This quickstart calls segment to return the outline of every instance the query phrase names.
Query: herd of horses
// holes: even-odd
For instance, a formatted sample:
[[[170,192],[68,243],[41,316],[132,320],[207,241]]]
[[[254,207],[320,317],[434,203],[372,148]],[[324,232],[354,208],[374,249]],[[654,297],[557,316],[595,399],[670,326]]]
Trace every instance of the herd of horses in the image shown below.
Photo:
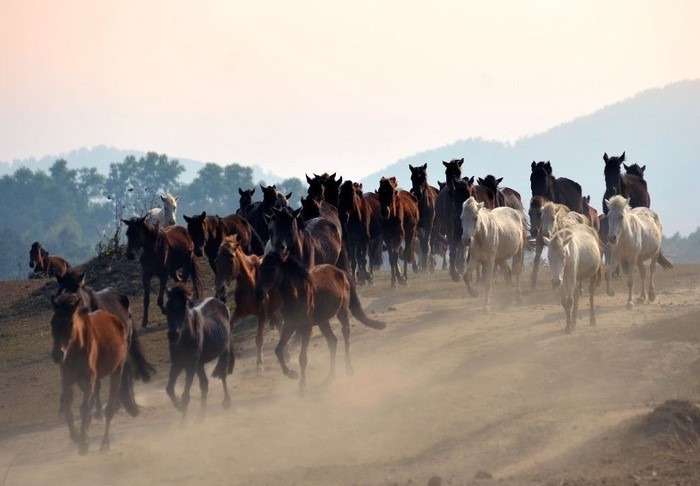
[[[232,331],[245,316],[257,318],[257,367],[263,371],[263,333],[267,322],[280,329],[275,354],[285,376],[298,380],[301,393],[305,390],[308,346],[313,326],[318,326],[330,350],[329,382],[334,377],[337,339],[329,323],[334,316],[341,322],[347,374],[352,372],[350,353],[350,315],[372,329],[383,329],[385,324],[366,315],[356,287],[373,284],[375,271],[388,262],[391,286],[407,284],[409,263],[415,273],[436,272],[438,258],[454,281],[463,280],[470,295],[478,295],[476,283],[483,285],[487,309],[497,270],[513,285],[518,302],[526,250],[535,249],[531,285],[536,286],[542,252],[546,246],[553,286],[559,288],[568,333],[575,328],[583,283],[588,284],[591,325],[595,324],[594,292],[605,276],[609,295],[611,274],[621,268],[628,280],[628,306],[632,306],[633,268],[638,267],[642,280],[640,302],[655,300],[654,272],[656,263],[669,268],[671,264],[661,253],[662,228],[658,215],[649,209],[651,201],[644,176],[645,166],[624,165],[625,153],[618,156],[603,155],[606,187],[600,216],[574,180],[555,176],[550,162],[532,162],[530,179],[532,194],[527,212],[520,194],[492,175],[481,178],[462,176],[464,158],[443,162],[446,181],[430,186],[426,164],[410,167],[411,189],[403,190],[395,177],[382,177],[375,191],[364,191],[362,184],[328,174],[307,176],[308,190],[297,209],[288,205],[291,194],[282,194],[274,185],[262,186],[262,200],[253,202],[256,189],[239,189],[240,205],[236,213],[225,216],[202,214],[184,217],[187,226],[176,225],[177,198],[163,194],[164,207],[149,211],[145,216],[126,219],[127,257],[133,260],[140,251],[143,287],[143,327],[148,326],[151,279],[159,278],[158,305],[167,319],[171,367],[166,390],[175,407],[185,415],[195,374],[199,381],[204,409],[209,386],[204,364],[216,360],[212,376],[222,380],[225,407],[231,403],[226,381],[234,367]],[[53,359],[60,364],[62,381],[61,409],[81,453],[87,450],[87,428],[94,413],[103,414],[99,396],[100,379],[111,377],[102,447],[109,447],[109,422],[121,403],[132,416],[139,411],[133,397],[134,379],[149,380],[154,370],[142,352],[132,320],[128,298],[111,289],[96,291],[85,284],[84,273],[48,252],[36,241],[30,249],[30,266],[57,279],[60,288],[52,300]],[[197,258],[205,256],[215,276],[215,295],[204,298]],[[75,431],[71,409],[73,384],[83,391],[80,432]],[[300,340],[299,373],[288,365],[286,346],[295,333]],[[175,396],[175,381],[184,370],[186,379],[182,397]],[[227,287],[235,284],[233,313],[227,306]],[[176,283],[167,289],[168,279]]]

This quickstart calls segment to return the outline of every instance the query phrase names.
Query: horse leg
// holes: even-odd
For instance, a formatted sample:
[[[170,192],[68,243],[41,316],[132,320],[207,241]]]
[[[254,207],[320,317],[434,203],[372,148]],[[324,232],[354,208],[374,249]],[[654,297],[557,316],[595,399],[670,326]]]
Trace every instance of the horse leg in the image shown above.
[[[183,368],[181,364],[173,362],[172,361],[171,365],[168,382],[166,388],[166,392],[173,404],[177,410],[181,410],[181,404],[178,398],[175,393],[175,386],[177,379]]]
[[[336,357],[337,343],[337,339],[331,328],[329,321],[318,322],[318,325],[322,333],[326,340],[329,349],[330,361],[329,373],[325,381],[326,384],[331,383],[335,378]]]
[[[94,391],[96,379],[95,375],[91,371],[88,380],[79,382],[83,392],[83,401],[80,408],[81,419],[81,423],[79,445],[79,454],[86,454],[88,450],[88,442],[87,431],[91,422]]]
[[[389,256],[391,272],[391,287],[394,288],[396,287],[398,267],[398,261],[397,263],[398,256],[394,248],[389,248]]]
[[[144,274],[142,277],[143,291],[144,291],[143,300],[143,306],[142,327],[146,328],[148,324],[148,314],[150,302],[150,294],[151,290],[150,286],[151,276],[149,273],[148,275]]]
[[[281,329],[279,341],[275,349],[275,353],[284,375],[292,379],[297,379],[298,375],[297,372],[289,368],[286,363],[285,356],[285,348],[289,340],[296,329],[296,323],[292,323],[289,319],[286,319]]]
[[[592,277],[591,278],[589,286],[589,295],[590,317],[590,326],[596,326],[596,319],[594,302],[594,298],[595,290],[598,284],[598,280],[599,276],[597,274]]]
[[[103,437],[101,445],[101,451],[107,451],[110,447],[110,438],[109,440],[110,427],[112,419],[118,409],[120,404],[119,391],[121,384],[123,370],[123,366],[121,366],[110,375],[110,384],[107,405],[105,411],[105,425]]]
[[[94,418],[99,419],[103,418],[103,409],[100,396],[100,381],[97,381],[95,386],[94,399]]]
[[[206,375],[203,363],[200,363],[196,370],[199,381],[200,388],[201,394],[201,412],[200,412],[203,417],[206,412],[208,393],[208,387],[209,381]],[[226,371],[223,372],[226,373]]]
[[[536,286],[538,277],[538,273],[541,259],[541,255],[543,250],[543,244],[540,238],[538,236],[536,244],[535,253],[531,278],[531,287],[534,289]]]
[[[264,328],[266,319],[265,314],[262,312],[258,314],[258,322],[256,336],[256,354],[257,358],[256,364],[257,374],[261,376],[264,370],[263,359]]]
[[[233,340],[234,339],[230,338],[228,350],[223,353],[226,355],[227,364],[226,368],[221,377],[224,394],[223,407],[224,409],[228,409],[231,404],[231,400],[228,388],[227,381],[227,374],[232,373],[235,365],[235,356],[233,346]]]
[[[639,271],[641,283],[641,291],[640,295],[636,301],[640,304],[645,304],[647,295],[646,288],[647,281],[646,274],[646,268],[643,261],[641,259],[637,261],[637,266]]]
[[[571,330],[575,329],[577,322],[578,315],[579,299],[582,292],[582,285],[580,281],[576,283],[575,291],[573,297],[572,320],[572,325]]]
[[[512,266],[511,279],[514,275],[515,279],[515,287],[516,303],[520,304],[522,301],[520,281],[520,276],[521,276],[524,264],[524,253],[525,252],[521,251],[513,257]]]
[[[344,341],[345,359],[346,375],[353,375],[354,372],[351,359],[350,348],[350,322],[347,309],[343,307],[340,311],[337,316],[341,324],[342,332]]]
[[[182,394],[181,401],[182,418],[183,422],[186,416],[190,399],[190,394],[192,385],[197,366],[199,366],[198,363],[191,363],[185,368],[185,374],[186,372],[184,389]]]
[[[472,285],[472,273],[475,267],[479,265],[479,262],[476,262],[474,258],[470,258],[467,263],[467,267],[463,276],[464,282],[471,297],[475,298],[479,295],[477,291]]]
[[[627,308],[632,309],[634,305],[632,297],[633,287],[633,272],[631,267],[631,263],[623,261],[621,265],[623,271],[627,278],[628,293]]]
[[[656,266],[658,255],[654,255],[651,259],[649,269],[649,287],[648,296],[649,302],[654,302],[656,298],[655,281],[654,283],[655,278],[655,274]]]
[[[159,291],[157,299],[157,304],[163,314],[165,313],[164,304],[164,293],[166,288],[168,276],[167,273],[159,275]]]
[[[572,322],[571,313],[573,301],[572,297],[567,289],[563,287],[561,295],[561,303],[564,309],[565,313],[566,321],[565,332],[567,333],[571,332],[571,326]]]
[[[79,443],[79,437],[74,424],[74,418],[72,410],[73,396],[73,381],[67,377],[67,373],[63,372],[62,375],[62,390],[60,400],[60,410],[62,411],[68,427],[71,439],[76,443]]]
[[[299,356],[300,375],[299,388],[300,394],[304,395],[306,387],[306,370],[308,362],[308,348],[310,340],[312,328],[312,324],[306,321],[299,331],[301,331],[301,348]]]
[[[495,262],[493,258],[490,258],[485,264],[486,285],[485,296],[485,310],[487,313],[490,309],[490,300],[492,287],[493,283]]]

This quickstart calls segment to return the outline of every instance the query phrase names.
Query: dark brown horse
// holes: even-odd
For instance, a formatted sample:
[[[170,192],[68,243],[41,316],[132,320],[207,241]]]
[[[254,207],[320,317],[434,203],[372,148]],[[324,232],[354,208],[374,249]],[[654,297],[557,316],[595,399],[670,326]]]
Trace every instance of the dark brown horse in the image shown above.
[[[260,185],[263,195],[263,200],[253,203],[243,215],[248,221],[258,235],[264,247],[267,243],[270,236],[266,218],[271,215],[273,208],[287,207],[287,200],[292,194],[285,195],[278,191],[275,185],[265,186]]]
[[[307,352],[313,326],[317,325],[326,339],[330,354],[330,367],[327,382],[332,381],[335,375],[335,362],[337,339],[330,326],[330,319],[336,316],[341,323],[345,346],[346,371],[350,375],[353,371],[350,355],[350,313],[363,324],[374,329],[385,329],[385,323],[370,318],[365,314],[354,285],[346,273],[331,265],[318,265],[309,269],[301,262],[291,255],[282,255],[274,251],[265,255],[261,266],[258,284],[258,292],[264,296],[274,289],[280,291],[284,323],[275,352],[283,372],[288,378],[297,379],[299,375],[287,366],[285,359],[285,347],[293,334],[297,333],[301,339],[301,348],[299,358],[300,372],[300,393],[304,392],[306,385]]]
[[[492,175],[488,175],[484,178],[479,178],[477,187],[473,192],[478,202],[484,202],[486,208],[491,204],[495,207],[510,207],[519,211],[524,211],[520,194],[516,191],[508,187],[498,187],[503,178],[497,178]],[[483,187],[483,193],[481,190]]]
[[[583,214],[582,199],[582,193],[581,186],[574,181],[563,177],[557,178],[553,176],[553,170],[550,162],[537,162],[533,161],[531,165],[531,174],[530,179],[532,196],[541,196],[552,202],[566,205],[571,210]]]
[[[434,269],[431,264],[432,260],[431,244],[438,234],[439,220],[436,224],[437,211],[436,210],[438,194],[438,189],[428,184],[427,173],[427,163],[421,166],[415,167],[409,164],[412,185],[411,192],[418,201],[419,216],[418,229],[418,236],[420,247],[420,251],[419,268],[423,271]]]
[[[164,229],[150,225],[142,216],[127,220],[122,220],[127,227],[127,258],[134,259],[136,250],[142,249],[140,260],[142,271],[142,281],[144,290],[142,326],[146,327],[148,323],[148,313],[150,301],[150,282],[154,276],[158,277],[160,284],[157,302],[162,311],[165,288],[169,277],[180,280],[179,270],[183,271],[184,280],[191,277],[196,297],[200,295],[200,279],[194,251],[194,245],[185,227],[177,226],[171,226]]]
[[[244,190],[240,188],[238,190],[240,198],[239,199],[239,207],[236,212],[237,215],[245,216],[251,208],[253,204],[252,198],[255,192],[255,187],[248,190]]]
[[[34,269],[35,274],[44,274],[50,277],[63,277],[71,267],[69,263],[66,260],[59,256],[50,255],[42,246],[39,242],[35,241],[31,246],[29,254],[29,267]]]
[[[383,261],[383,247],[384,245],[382,233],[382,219],[380,214],[381,206],[377,194],[373,192],[363,193],[364,204],[368,208],[369,228],[368,259],[367,273],[368,283],[372,284],[374,270],[381,268]]]
[[[646,166],[641,167],[636,164],[629,166],[624,164],[625,158],[625,151],[619,156],[609,156],[605,152],[603,158],[605,164],[604,173],[606,188],[603,199],[603,211],[606,215],[608,210],[606,200],[616,195],[620,195],[626,198],[630,199],[630,207],[650,207],[650,196],[648,191],[647,184],[643,177]],[[622,175],[620,167],[624,165],[627,174]]]
[[[341,230],[334,223],[323,217],[316,218],[303,222],[300,217],[301,208],[294,210],[287,208],[273,209],[271,216],[268,219],[271,234],[270,245],[273,250],[283,253],[288,252],[310,268],[319,264],[333,264],[345,271],[348,271],[346,256],[343,250]]]
[[[319,210],[319,215],[335,223],[342,232],[342,229],[338,213],[340,186],[342,184],[343,178],[336,179],[336,173],[330,174],[325,173],[321,175],[314,174],[313,179],[306,175],[306,179],[309,186],[307,192],[307,200],[311,199],[318,202]]]
[[[445,169],[446,182],[441,186],[436,203],[437,230],[439,235],[446,240],[449,250],[449,268],[451,277],[455,281],[459,281],[464,270],[464,246],[461,241],[459,217],[461,213],[461,204],[457,210],[455,199],[455,185],[461,180],[462,166],[465,161],[461,159],[454,159],[449,162],[443,161]],[[459,190],[463,190],[466,188],[461,186]],[[467,180],[466,185],[469,185]]]
[[[246,253],[260,255],[264,253],[263,243],[257,233],[246,219],[236,214],[221,217],[217,215],[209,216],[203,211],[200,215],[192,216],[183,215],[187,225],[187,230],[194,244],[194,251],[197,256],[206,255],[212,269],[216,272],[215,261],[219,247],[226,236],[237,235],[240,243]]]
[[[417,233],[417,227],[420,215],[417,201],[411,193],[399,189],[395,177],[382,177],[377,192],[380,204],[380,214],[382,221],[382,234],[389,256],[391,271],[391,287],[395,287],[396,283],[405,284],[407,280],[407,266],[409,262],[415,264],[414,257],[414,239]],[[399,269],[398,258],[403,244],[403,253],[404,267],[403,272]]]
[[[169,290],[165,311],[168,323],[168,336],[171,366],[166,392],[176,408],[186,415],[190,398],[190,391],[195,373],[198,377],[201,393],[202,414],[205,410],[208,393],[208,380],[204,367],[206,363],[217,360],[212,376],[221,379],[224,393],[223,407],[228,408],[231,402],[227,384],[227,376],[232,374],[235,361],[229,323],[230,316],[228,309],[224,303],[214,298],[207,298],[200,302],[193,301],[189,292],[184,287],[176,286]],[[184,369],[186,376],[184,389],[180,399],[175,394],[175,386],[178,376]]]
[[[363,196],[361,184],[346,180],[340,186],[338,211],[343,231],[343,239],[347,249],[352,279],[361,285],[368,281],[370,277],[367,268],[367,261],[370,238],[370,213],[371,209]]]
[[[235,281],[236,285],[234,296],[235,305],[233,314],[230,320],[230,326],[232,333],[236,323],[247,316],[252,315],[257,318],[258,324],[256,337],[257,357],[257,369],[260,374],[263,369],[263,353],[262,353],[265,324],[268,319],[276,318],[280,305],[275,299],[274,293],[271,299],[267,300],[260,299],[256,293],[256,282],[261,262],[261,258],[256,255],[247,255],[240,246],[237,235],[232,235],[225,238],[220,247],[216,260],[216,297],[226,302],[226,285]]]
[[[590,205],[591,197],[592,196],[588,195],[583,198],[583,213],[590,222],[591,227],[593,227],[599,234],[600,230],[600,224],[598,211]]]
[[[88,447],[87,431],[90,425],[95,398],[98,393],[98,383],[103,378],[110,376],[109,396],[105,412],[105,425],[101,448],[105,450],[109,449],[109,433],[111,420],[121,404],[131,416],[136,416],[139,410],[134,399],[132,371],[127,362],[130,333],[128,328],[120,318],[106,311],[100,310],[91,313],[82,304],[79,296],[68,292],[52,299],[54,313],[50,323],[54,343],[52,355],[60,358],[61,370],[61,408],[70,432],[71,439],[77,443],[81,454],[87,453]],[[81,418],[80,433],[75,428],[72,410],[73,388],[76,383],[83,392],[83,400],[80,408]]]

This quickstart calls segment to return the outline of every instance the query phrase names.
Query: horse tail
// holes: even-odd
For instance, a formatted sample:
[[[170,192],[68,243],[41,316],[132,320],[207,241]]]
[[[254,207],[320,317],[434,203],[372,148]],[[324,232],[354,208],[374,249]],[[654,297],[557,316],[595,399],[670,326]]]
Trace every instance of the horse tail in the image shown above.
[[[265,246],[262,239],[258,233],[252,225],[250,225],[251,236],[250,247],[252,254],[260,256],[264,255],[265,251]]]
[[[657,261],[661,266],[661,267],[665,269],[669,269],[673,268],[673,266],[672,262],[667,259],[660,251],[657,257]]]
[[[123,368],[119,392],[120,396],[120,401],[129,415],[133,417],[137,416],[139,413],[139,408],[135,401],[134,394],[134,381],[133,372],[129,363],[127,362]]]
[[[140,379],[144,382],[150,382],[151,376],[155,373],[155,369],[147,360],[143,352],[136,330],[132,330],[129,346],[129,354],[135,367],[135,378]]]
[[[196,298],[200,298],[199,297],[202,291],[201,279],[200,277],[198,265],[193,253],[190,260],[190,274],[192,281],[192,283]]]
[[[364,325],[374,329],[384,329],[387,325],[383,322],[369,318],[365,313],[356,290],[355,284],[351,280],[350,285],[350,298],[349,307],[353,316]]]

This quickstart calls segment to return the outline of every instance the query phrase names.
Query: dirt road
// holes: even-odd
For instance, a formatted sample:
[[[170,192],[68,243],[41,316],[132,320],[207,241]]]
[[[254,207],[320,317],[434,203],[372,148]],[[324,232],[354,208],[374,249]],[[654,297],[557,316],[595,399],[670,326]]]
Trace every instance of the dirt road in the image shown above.
[[[14,430],[6,420],[0,444],[0,484],[15,485],[42,484],[380,484],[424,484],[435,474],[450,484],[503,482],[507,484],[559,483],[560,478],[580,478],[580,485],[609,476],[644,483],[635,473],[649,459],[624,448],[631,424],[667,398],[698,398],[700,359],[700,266],[684,266],[658,276],[658,302],[626,311],[619,281],[617,297],[598,296],[598,327],[589,328],[587,308],[572,336],[562,333],[563,312],[555,294],[544,286],[525,295],[523,305],[511,305],[511,290],[499,283],[494,308],[487,316],[481,312],[482,300],[466,298],[464,288],[441,275],[410,280],[409,286],[392,292],[384,279],[361,293],[366,308],[389,323],[386,331],[372,331],[353,321],[352,350],[356,374],[344,376],[342,346],[338,355],[338,380],[326,388],[319,386],[329,366],[325,342],[316,334],[310,353],[310,389],[305,397],[298,396],[296,383],[282,376],[271,352],[277,332],[269,331],[266,342],[266,372],[257,377],[249,340],[239,343],[240,356],[233,374],[233,409],[222,411],[220,385],[212,380],[208,415],[199,418],[196,384],[190,415],[184,424],[165,397],[163,381],[166,375],[164,332],[147,335],[147,350],[158,357],[158,381],[148,385],[138,384],[137,401],[144,407],[141,415],[133,420],[121,411],[114,421],[111,452],[97,453],[102,422],[93,422],[91,454],[79,457],[56,413],[57,371],[47,358],[49,333],[39,334],[34,343],[11,348],[15,333],[3,338],[11,359],[3,361],[1,413],[11,410],[27,427]],[[23,368],[32,365],[44,369],[38,391],[13,396],[12,382],[19,387]],[[47,310],[32,318],[16,317],[27,326],[47,326]],[[30,364],[29,353],[35,353],[38,364]]]

